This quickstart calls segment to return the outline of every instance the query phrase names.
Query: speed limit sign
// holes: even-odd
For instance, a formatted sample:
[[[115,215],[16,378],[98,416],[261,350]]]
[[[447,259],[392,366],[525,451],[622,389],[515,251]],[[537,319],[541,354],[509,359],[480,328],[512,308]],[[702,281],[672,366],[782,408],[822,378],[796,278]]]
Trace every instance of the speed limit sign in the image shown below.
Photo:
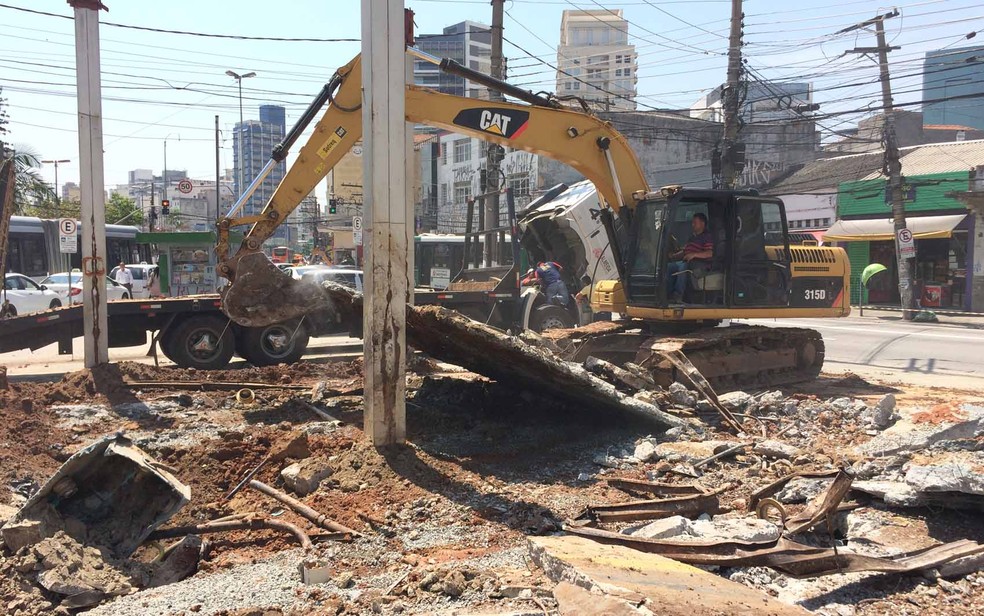
[[[187,179],[182,179],[178,184],[177,188],[180,193],[187,194],[193,191],[193,185],[191,181]]]

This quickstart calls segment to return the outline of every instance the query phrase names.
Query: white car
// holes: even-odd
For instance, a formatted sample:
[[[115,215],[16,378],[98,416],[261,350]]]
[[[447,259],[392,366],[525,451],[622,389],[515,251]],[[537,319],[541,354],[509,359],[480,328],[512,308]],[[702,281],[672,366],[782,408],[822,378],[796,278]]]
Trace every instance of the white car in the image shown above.
[[[54,274],[42,280],[42,284],[59,295],[63,303],[68,305],[81,303],[83,285],[81,272],[74,271]],[[107,300],[112,301],[124,299],[130,299],[130,295],[126,288],[107,277],[106,281],[107,291]]]
[[[304,275],[312,272],[323,271],[329,269],[329,266],[321,264],[311,265],[293,266],[286,270],[294,279],[303,279]]]
[[[55,308],[62,306],[63,302],[56,292],[48,289],[44,284],[40,285],[28,277],[17,273],[8,273],[5,277],[3,294],[0,299],[10,302],[2,308],[4,316],[13,316]]]
[[[133,292],[133,298],[138,299],[145,299],[150,297],[150,293],[148,289],[150,272],[157,269],[158,265],[142,263],[140,264],[126,264],[126,268],[131,274],[133,278],[132,288]],[[114,279],[119,266],[113,268],[107,276],[108,279]]]
[[[320,269],[312,270],[302,273],[301,280],[319,285],[325,281],[330,281],[350,288],[360,293],[363,293],[363,271],[356,269],[352,269],[341,267],[321,267]]]

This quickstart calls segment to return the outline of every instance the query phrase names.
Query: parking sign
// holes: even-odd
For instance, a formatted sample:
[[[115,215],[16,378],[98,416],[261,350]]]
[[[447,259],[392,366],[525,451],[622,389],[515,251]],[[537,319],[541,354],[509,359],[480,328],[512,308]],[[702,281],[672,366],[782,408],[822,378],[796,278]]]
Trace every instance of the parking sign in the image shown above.
[[[64,218],[59,220],[59,247],[61,253],[68,253],[75,254],[78,250],[78,230],[76,221],[73,219]]]

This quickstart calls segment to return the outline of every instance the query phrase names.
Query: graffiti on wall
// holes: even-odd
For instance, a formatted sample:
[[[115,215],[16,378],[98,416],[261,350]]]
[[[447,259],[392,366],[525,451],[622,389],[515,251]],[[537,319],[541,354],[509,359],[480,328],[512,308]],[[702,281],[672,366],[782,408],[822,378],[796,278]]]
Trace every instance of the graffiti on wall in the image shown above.
[[[738,187],[753,187],[766,185],[785,170],[786,164],[783,162],[761,161],[749,159],[737,180]]]

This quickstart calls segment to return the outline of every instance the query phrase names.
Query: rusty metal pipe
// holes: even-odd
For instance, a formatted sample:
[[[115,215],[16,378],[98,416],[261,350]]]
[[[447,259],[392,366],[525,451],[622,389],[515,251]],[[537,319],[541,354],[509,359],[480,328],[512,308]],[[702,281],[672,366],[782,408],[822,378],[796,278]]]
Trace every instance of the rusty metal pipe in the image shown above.
[[[264,483],[254,479],[249,482],[249,486],[266,495],[278,501],[315,524],[328,530],[357,536],[361,533],[330,520],[325,514],[320,513],[312,508],[282,492]]]
[[[294,535],[302,547],[306,550],[313,548],[313,544],[307,534],[298,527],[286,522],[260,518],[250,518],[241,520],[230,520],[219,522],[211,522],[198,525],[183,526],[154,531],[146,540],[151,540],[178,537],[191,534],[203,534],[238,530],[259,529],[279,530]]]

